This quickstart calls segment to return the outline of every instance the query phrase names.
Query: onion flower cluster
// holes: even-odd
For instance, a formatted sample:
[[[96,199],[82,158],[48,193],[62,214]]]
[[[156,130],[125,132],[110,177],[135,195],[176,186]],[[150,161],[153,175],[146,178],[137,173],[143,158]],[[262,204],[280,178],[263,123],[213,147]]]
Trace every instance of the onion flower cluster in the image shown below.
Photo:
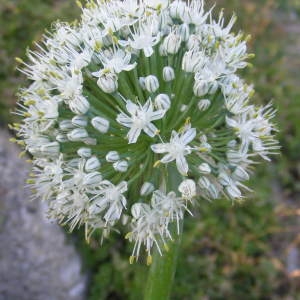
[[[203,0],[180,1],[156,0],[113,0],[107,1],[95,0],[80,4],[82,11],[81,19],[71,24],[56,22],[53,32],[45,34],[43,41],[32,51],[28,50],[28,62],[17,59],[23,65],[21,70],[29,79],[31,85],[20,90],[17,112],[23,120],[10,126],[17,131],[16,141],[32,156],[33,170],[28,182],[35,191],[35,196],[48,203],[48,216],[62,224],[68,224],[71,230],[84,224],[87,238],[96,230],[102,230],[104,238],[112,231],[128,232],[125,237],[133,244],[131,263],[138,258],[142,248],[147,252],[147,261],[151,264],[151,252],[155,246],[161,254],[173,235],[171,225],[178,229],[185,213],[191,214],[192,207],[199,201],[226,198],[232,201],[240,201],[249,188],[245,185],[254,166],[260,159],[269,160],[269,155],[277,151],[278,144],[273,135],[275,128],[272,122],[274,111],[271,106],[258,106],[250,102],[254,91],[238,74],[238,70],[245,68],[251,55],[247,54],[247,37],[241,32],[234,34],[231,30],[235,22],[235,15],[226,23],[222,11],[216,19],[212,17],[212,10],[205,11]],[[168,184],[171,176],[177,178],[177,186]]]

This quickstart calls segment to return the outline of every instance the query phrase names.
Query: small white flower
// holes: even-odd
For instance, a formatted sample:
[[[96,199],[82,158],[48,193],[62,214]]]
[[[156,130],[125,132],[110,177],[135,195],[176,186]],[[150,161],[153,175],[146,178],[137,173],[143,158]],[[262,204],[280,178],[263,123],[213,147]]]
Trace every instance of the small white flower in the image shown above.
[[[198,103],[198,107],[200,111],[204,111],[206,110],[210,107],[211,103],[212,102],[208,99],[201,99]]]
[[[107,119],[97,116],[99,117],[94,117],[91,121],[92,124],[95,129],[102,133],[107,133],[107,132],[109,128],[109,121]]]
[[[149,93],[153,93],[156,92],[159,87],[159,82],[156,76],[152,75],[148,75],[150,76],[145,77],[145,88]]]
[[[183,181],[179,184],[178,190],[182,195],[183,198],[189,200],[196,196],[196,185],[194,181],[190,179],[187,179]]]
[[[127,192],[127,184],[124,180],[117,185],[114,185],[106,180],[101,182],[100,186],[101,188],[97,193],[98,197],[93,200],[94,210],[98,209],[98,213],[99,213],[105,210],[106,211],[103,217],[107,223],[116,221],[120,219],[123,210],[126,206],[127,201],[123,193]]]
[[[78,155],[83,158],[89,158],[92,154],[92,152],[90,148],[84,147],[82,147],[78,149],[77,152]]]
[[[94,156],[90,158],[86,161],[85,166],[85,171],[88,172],[94,171],[98,169],[99,169],[100,165],[101,165],[100,162],[97,157]]]
[[[211,173],[211,169],[209,165],[207,163],[203,163],[198,166],[199,171],[203,174],[209,174]]]
[[[48,143],[41,146],[40,150],[44,155],[53,156],[53,155],[55,156],[59,155],[60,151],[60,146],[58,142],[50,142],[52,143]]]
[[[131,59],[131,54],[121,49],[117,49],[117,50],[113,49],[115,50],[106,50],[103,52],[98,54],[98,56],[102,63],[105,70],[108,70],[113,73],[117,74],[123,71],[129,71],[135,68],[136,64],[136,62],[132,64],[130,63]],[[92,74],[95,75],[93,76],[100,77],[97,72]]]
[[[185,156],[191,153],[192,151],[191,147],[187,145],[195,138],[196,134],[196,128],[189,128],[181,134],[177,133],[176,131],[172,131],[171,139],[169,143],[164,143],[151,145],[152,151],[156,153],[167,153],[160,161],[163,163],[168,163],[176,159],[176,165],[179,172],[184,175],[187,175],[188,169],[189,169],[188,164],[185,158]]]
[[[127,171],[128,167],[128,162],[125,160],[120,160],[118,161],[114,163],[113,162],[113,167],[116,171],[121,172],[123,173]]]
[[[170,97],[166,94],[158,94],[154,100],[154,102],[156,107],[161,110],[165,110],[165,111],[169,109],[171,105]]]
[[[83,128],[77,128],[75,129],[74,129],[70,132],[67,134],[68,139],[71,141],[81,141],[88,137],[89,136],[87,131]]]
[[[162,44],[162,52],[164,52],[164,51],[169,54],[176,54],[179,50],[182,40],[181,35],[176,31],[172,31],[164,40]]]
[[[99,70],[101,71],[92,73],[93,76],[98,77],[97,84],[102,90],[103,92],[108,93],[113,93],[117,90],[118,86],[118,78],[116,74],[111,72],[107,72],[107,70]]]
[[[153,192],[155,188],[153,184],[149,182],[144,182],[144,183],[141,188],[140,190],[140,194],[141,196],[145,196],[149,195]]]
[[[169,66],[167,66],[163,68],[163,77],[164,81],[169,82],[175,79],[175,73],[173,68]]]
[[[128,100],[126,106],[127,111],[130,113],[130,117],[123,113],[119,114],[117,118],[117,122],[130,129],[127,135],[129,144],[136,142],[141,132],[144,131],[148,136],[153,137],[157,134],[158,130],[156,126],[150,122],[161,119],[165,115],[165,111],[161,110],[153,111],[153,105],[150,98],[146,102],[143,107],[141,104],[137,105],[132,102],[133,101]]]
[[[109,151],[106,156],[106,161],[109,162],[115,162],[119,160],[120,158],[120,157],[117,151]]]
[[[86,127],[87,125],[87,119],[86,117],[81,115],[76,115],[78,116],[73,117],[71,122],[73,122],[71,123],[75,126],[82,127]]]

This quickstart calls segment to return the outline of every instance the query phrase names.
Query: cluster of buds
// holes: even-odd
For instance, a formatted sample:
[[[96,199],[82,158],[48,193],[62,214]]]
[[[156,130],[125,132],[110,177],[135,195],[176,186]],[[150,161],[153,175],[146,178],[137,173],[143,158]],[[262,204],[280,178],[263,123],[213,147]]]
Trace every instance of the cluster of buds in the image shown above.
[[[171,224],[178,228],[186,212],[190,213],[192,206],[198,201],[226,198],[232,201],[240,201],[248,189],[245,183],[249,178],[249,172],[260,158],[269,160],[268,156],[277,151],[278,145],[272,134],[275,129],[272,123],[274,112],[270,105],[259,107],[249,102],[254,90],[237,75],[238,70],[247,66],[247,60],[251,55],[247,54],[246,37],[241,33],[235,34],[231,32],[235,17],[225,24],[223,12],[214,20],[210,10],[205,12],[203,0],[180,1],[156,0],[112,0],[108,1],[92,0],[81,6],[82,12],[81,20],[73,24],[57,23],[53,32],[46,35],[35,51],[28,51],[28,63],[18,60],[24,65],[21,69],[32,83],[28,87],[20,90],[17,114],[22,115],[22,123],[10,125],[17,131],[17,140],[32,156],[33,168],[32,177],[28,181],[35,191],[37,196],[48,203],[48,216],[70,226],[71,230],[84,224],[87,238],[96,230],[102,230],[104,237],[117,228],[130,231],[125,236],[134,244],[131,262],[139,257],[141,248],[145,248],[150,264],[152,247],[156,247],[160,253],[172,236]],[[176,177],[177,186],[170,184],[171,178]]]

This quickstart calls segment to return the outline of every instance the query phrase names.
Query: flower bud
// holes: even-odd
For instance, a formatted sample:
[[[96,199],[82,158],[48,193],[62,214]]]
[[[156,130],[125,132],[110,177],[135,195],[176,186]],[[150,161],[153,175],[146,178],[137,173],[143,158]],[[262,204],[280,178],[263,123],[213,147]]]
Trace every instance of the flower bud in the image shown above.
[[[240,166],[237,166],[233,173],[234,180],[235,179],[239,181],[245,181],[249,180],[249,175],[246,171],[245,169]]]
[[[94,117],[91,121],[93,127],[97,130],[102,133],[106,133],[108,131],[109,127],[109,121],[101,117],[97,116],[98,117]]]
[[[119,160],[120,159],[119,155],[117,151],[109,151],[106,156],[106,161],[109,162],[115,162]]]
[[[128,168],[128,162],[124,160],[119,160],[121,161],[118,161],[113,164],[113,168],[117,171],[122,172],[126,172]]]
[[[69,142],[68,141],[68,139],[66,135],[64,134],[59,134],[56,136],[56,140],[61,143]]]
[[[85,166],[85,170],[88,172],[94,171],[98,169],[100,166],[101,165],[98,159],[96,159],[98,158],[94,156],[90,158],[86,161]]]
[[[181,37],[182,41],[187,41],[189,38],[189,32],[190,32],[188,24],[184,23],[180,25],[179,29],[179,33]]]
[[[87,118],[83,116],[78,115],[78,116],[73,117],[72,120],[72,124],[75,126],[82,127],[86,127],[87,125]]]
[[[142,89],[145,90],[146,90],[145,81],[145,77],[139,77],[139,83]]]
[[[242,195],[240,190],[239,189],[236,185],[229,185],[231,186],[227,186],[225,189],[225,190],[230,197],[233,198],[241,198],[241,194]]]
[[[194,83],[193,91],[195,95],[196,96],[200,97],[203,96],[208,93],[209,89],[209,85],[208,85],[207,81],[203,80],[199,80]]]
[[[98,86],[106,93],[114,93],[118,88],[118,83],[116,74],[112,73],[105,73],[101,74],[97,81]]]
[[[209,165],[207,163],[203,163],[198,166],[198,170],[203,174],[209,174],[211,173],[211,169]]]
[[[82,147],[78,149],[77,152],[78,155],[83,158],[89,158],[92,154],[92,152],[90,148],[84,147]]]
[[[53,142],[49,143],[42,145],[40,149],[43,154],[51,156],[59,154],[60,150],[60,147],[58,142]]]
[[[73,99],[68,102],[70,109],[70,110],[76,114],[80,115],[84,114],[89,110],[90,106],[90,105],[87,99],[83,96],[77,96],[77,97]]]
[[[81,128],[75,128],[77,129],[73,129],[72,131],[67,134],[68,139],[71,141],[81,141],[86,138],[88,137],[88,133],[85,129]]]
[[[162,44],[163,50],[164,50],[169,54],[176,54],[179,50],[181,43],[182,40],[180,35],[179,34],[175,32],[171,32],[164,40]]]
[[[184,2],[180,1],[175,1],[171,3],[170,8],[170,16],[175,19],[182,19],[187,9],[186,4]]]
[[[163,68],[163,77],[164,81],[169,82],[175,79],[175,75],[174,70],[172,67],[168,66],[167,66]]]
[[[64,120],[59,123],[59,128],[64,131],[68,131],[74,128],[74,127],[71,120]]]
[[[155,189],[153,184],[149,182],[145,182],[142,186],[140,191],[140,195],[142,196],[146,196],[152,193],[154,190]]]
[[[89,173],[84,176],[83,180],[83,184],[86,185],[97,185],[102,181],[102,177],[100,173],[98,172],[91,172],[93,173]]]
[[[204,111],[208,109],[211,104],[211,101],[208,99],[201,99],[198,103],[198,107],[200,111]]]
[[[178,190],[182,195],[183,198],[191,200],[194,196],[196,196],[196,185],[194,181],[190,179],[187,179],[183,181],[179,184]]]
[[[159,83],[157,77],[153,75],[150,75],[145,78],[145,86],[146,90],[150,93],[153,93],[157,91],[159,87]]]
[[[198,181],[198,185],[202,188],[208,190],[211,184],[208,178],[204,177],[200,177]]]
[[[155,105],[158,109],[167,110],[169,109],[171,104],[169,96],[166,94],[161,94],[157,95],[154,101]]]

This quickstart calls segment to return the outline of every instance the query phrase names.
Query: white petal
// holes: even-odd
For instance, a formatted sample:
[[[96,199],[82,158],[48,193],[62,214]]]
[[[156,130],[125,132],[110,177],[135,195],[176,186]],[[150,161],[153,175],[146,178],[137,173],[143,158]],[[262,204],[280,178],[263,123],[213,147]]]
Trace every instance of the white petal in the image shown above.
[[[152,122],[154,120],[162,119],[164,116],[166,112],[165,110],[156,110],[158,111],[154,111],[151,115],[151,118]]]
[[[154,52],[152,47],[147,47],[143,49],[145,56],[146,57],[150,57],[153,53]]]
[[[162,163],[168,163],[174,160],[176,158],[174,156],[170,154],[166,154],[161,160]]]
[[[188,169],[189,169],[188,164],[184,156],[182,155],[178,155],[176,159],[176,165],[178,169],[179,172],[183,175],[187,175]]]
[[[133,143],[137,143],[136,142],[141,132],[141,129],[134,126],[129,130],[129,131],[127,135],[129,143],[129,144]]]
[[[136,114],[137,110],[139,109],[137,105],[132,102],[133,101],[128,100],[126,104],[126,108],[128,112],[132,115]]]
[[[183,133],[183,134],[180,139],[181,139],[182,143],[185,145],[187,145],[189,143],[195,138],[196,134],[196,129],[194,128],[192,128],[190,129]]]
[[[157,131],[156,125],[155,127],[152,123],[148,123],[150,124],[146,124],[148,125],[143,129],[146,134],[151,137],[154,137]]]
[[[153,152],[158,153],[164,153],[169,151],[167,150],[168,144],[165,144],[161,143],[159,144],[155,144],[151,145],[151,148]]]

